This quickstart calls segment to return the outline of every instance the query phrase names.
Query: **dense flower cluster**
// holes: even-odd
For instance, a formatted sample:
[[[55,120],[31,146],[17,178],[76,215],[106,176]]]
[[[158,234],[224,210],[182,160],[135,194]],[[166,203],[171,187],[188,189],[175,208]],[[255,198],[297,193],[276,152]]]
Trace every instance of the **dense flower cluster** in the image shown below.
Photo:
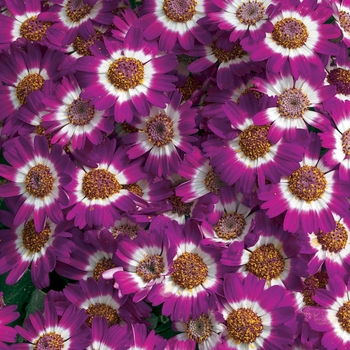
[[[144,0],[136,5],[126,0],[0,0],[0,144],[1,148],[0,181],[0,278],[4,276],[0,294],[0,349],[116,349],[203,350],[350,349],[350,57],[350,0]],[[30,270],[32,287],[44,294],[42,306],[30,311],[18,303],[18,313],[7,287],[18,284]]]

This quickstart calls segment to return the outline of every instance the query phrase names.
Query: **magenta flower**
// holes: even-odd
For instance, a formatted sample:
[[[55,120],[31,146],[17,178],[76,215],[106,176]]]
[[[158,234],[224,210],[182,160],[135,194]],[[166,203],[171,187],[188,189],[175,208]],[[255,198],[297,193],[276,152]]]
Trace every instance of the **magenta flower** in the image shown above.
[[[64,312],[62,316],[58,314],[55,304],[51,301],[45,301],[43,314],[38,311],[27,318],[24,323],[24,328],[16,325],[16,331],[25,339],[30,343],[13,344],[13,349],[33,349],[34,345],[37,348],[66,349],[84,349],[90,345],[91,341],[91,332],[84,322],[88,316],[84,310],[78,310],[74,305],[70,305]]]
[[[81,86],[85,89],[81,95],[82,99],[90,100],[96,109],[103,110],[114,106],[114,117],[117,122],[129,122],[133,119],[133,115],[136,111],[143,115],[149,115],[151,104],[164,109],[168,100],[162,92],[175,90],[173,83],[177,78],[166,74],[176,67],[177,62],[174,55],[166,54],[159,55],[156,43],[150,43],[146,45],[143,39],[141,28],[131,27],[127,34],[123,46],[120,42],[113,40],[105,40],[106,49],[108,53],[107,57],[98,50],[92,50],[95,56],[83,57],[77,60],[76,69],[80,71],[77,75]],[[97,95],[96,91],[101,91]]]
[[[3,349],[8,349],[8,346],[3,342],[10,343],[15,342],[17,331],[13,328],[7,325],[8,324],[14,321],[21,315],[17,312],[15,312],[17,305],[5,305],[3,298],[3,292],[0,292],[0,347]]]
[[[40,232],[44,229],[47,216],[53,223],[58,223],[63,220],[62,207],[68,205],[68,196],[62,187],[70,183],[71,177],[65,172],[70,163],[68,156],[62,154],[62,148],[58,145],[54,145],[50,151],[46,138],[41,136],[36,136],[34,140],[34,145],[30,144],[24,137],[19,137],[11,140],[5,149],[4,156],[12,166],[0,164],[0,175],[11,181],[0,186],[0,197],[10,197],[19,196],[18,208],[14,218],[14,225],[19,225],[28,220],[31,215],[33,215],[35,231]]]
[[[297,79],[300,73],[308,76],[312,75],[315,77],[314,71],[322,72],[324,68],[323,63],[317,53],[328,55],[333,55],[338,52],[338,48],[336,44],[329,41],[329,39],[335,39],[339,38],[341,34],[339,28],[333,24],[324,24],[332,16],[333,12],[331,8],[312,0],[300,1],[296,1],[283,3],[279,10],[275,11],[270,19],[273,27],[259,43],[249,37],[242,40],[241,44],[246,51],[251,52],[251,59],[254,61],[261,61],[267,59],[267,63],[266,70],[277,74],[285,65],[289,66],[295,79]]]
[[[172,273],[166,276],[163,282],[155,286],[149,294],[148,299],[154,306],[163,303],[162,313],[170,316],[172,320],[178,321],[182,319],[186,321],[191,317],[196,318],[207,311],[209,300],[218,292],[221,285],[222,268],[219,259],[220,255],[218,250],[208,248],[200,245],[201,236],[197,223],[187,221],[183,229],[173,220],[165,231],[169,238],[172,245],[176,246],[176,252],[172,264]]]
[[[103,138],[103,133],[110,133],[114,130],[112,121],[108,116],[107,111],[103,111],[96,110],[94,106],[90,104],[90,100],[85,100],[80,97],[82,91],[75,77],[71,75],[67,77],[63,77],[62,84],[57,86],[55,92],[55,96],[46,96],[43,102],[47,107],[47,112],[43,115],[42,120],[47,130],[46,133],[52,133],[51,144],[57,143],[64,146],[70,143],[74,149],[84,149],[85,141],[89,140],[92,144],[96,145],[102,142]]]
[[[287,349],[287,346],[293,342],[293,330],[283,324],[294,318],[296,311],[292,302],[292,298],[288,297],[287,290],[280,286],[273,286],[269,288],[265,288],[265,281],[259,279],[249,274],[245,279],[241,280],[237,274],[228,274],[225,278],[223,287],[224,297],[222,300],[222,307],[220,308],[226,322],[226,329],[222,335],[226,339],[224,346],[219,349],[226,350],[235,349],[264,349],[268,350],[277,349]]]
[[[176,251],[175,247],[171,248],[167,237],[162,233],[152,230],[149,233],[142,230],[132,242],[129,238],[125,238],[119,241],[116,253],[117,257],[121,260],[122,272],[119,267],[102,273],[104,278],[114,278],[117,288],[120,289],[120,295],[134,294],[133,299],[135,303],[146,298],[155,285],[162,283],[166,275],[170,273],[171,264]]]
[[[145,154],[146,158],[144,169],[147,173],[165,177],[169,176],[177,171],[181,162],[180,151],[189,152],[193,149],[191,144],[197,140],[194,136],[189,136],[196,133],[195,124],[196,110],[191,108],[191,101],[180,104],[182,95],[176,90],[170,97],[170,103],[163,109],[152,106],[149,115],[135,119],[132,125],[138,129],[137,132],[126,134],[123,139],[125,143],[131,145],[127,153],[130,159],[135,159]]]
[[[270,217],[275,217],[286,211],[283,228],[291,232],[296,232],[300,227],[306,232],[318,232],[320,228],[324,232],[328,232],[334,230],[336,225],[334,214],[344,217],[348,216],[348,201],[346,197],[350,197],[350,187],[348,182],[340,180],[337,170],[333,171],[326,165],[320,155],[321,146],[319,137],[314,133],[310,133],[310,142],[299,168],[291,173],[288,177],[282,177],[279,183],[267,185],[266,187],[258,192],[259,199],[265,202],[260,207],[267,210],[266,214]]]
[[[110,227],[113,226],[115,220],[121,218],[119,211],[130,212],[136,210],[136,203],[143,205],[147,204],[141,198],[127,189],[127,185],[134,183],[145,177],[140,166],[142,158],[132,163],[128,160],[125,148],[116,146],[115,140],[106,139],[103,143],[98,146],[94,151],[90,162],[92,166],[94,161],[97,161],[96,167],[91,167],[84,166],[75,168],[71,174],[72,182],[65,188],[70,194],[69,207],[74,206],[67,214],[67,220],[74,219],[74,224],[80,228],[84,228],[87,224],[91,227],[94,225]]]

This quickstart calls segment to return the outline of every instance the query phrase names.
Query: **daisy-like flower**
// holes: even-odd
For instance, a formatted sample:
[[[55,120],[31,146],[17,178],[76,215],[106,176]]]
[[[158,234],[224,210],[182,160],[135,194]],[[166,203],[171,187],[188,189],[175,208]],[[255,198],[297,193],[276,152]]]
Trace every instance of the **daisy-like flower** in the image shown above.
[[[240,0],[236,1],[232,0],[229,1],[219,0],[212,1],[221,9],[217,12],[212,12],[208,14],[210,22],[217,24],[220,29],[228,31],[230,36],[229,38],[231,42],[235,42],[236,40],[244,38],[248,34],[255,42],[265,36],[265,32],[270,31],[273,27],[269,18],[269,6],[274,2],[270,0]]]
[[[97,110],[91,105],[89,100],[85,100],[81,98],[81,89],[74,76],[71,75],[62,79],[62,84],[57,86],[55,92],[55,96],[47,96],[43,102],[47,107],[49,114],[45,114],[42,118],[43,123],[48,131],[45,132],[54,134],[51,140],[51,144],[57,143],[64,146],[70,143],[74,149],[83,149],[87,138],[92,144],[96,145],[102,142],[103,138],[103,132],[107,133],[111,133],[114,129],[112,121],[106,116],[107,112]]]
[[[38,310],[35,314],[30,315],[24,322],[24,328],[16,325],[16,331],[25,339],[30,343],[26,343],[16,344],[12,345],[14,349],[41,349],[48,348],[53,350],[66,349],[85,349],[91,344],[91,332],[84,322],[88,316],[86,314],[84,310],[78,310],[74,305],[70,305],[65,311],[62,316],[59,315],[54,303],[46,300],[44,303],[44,310],[42,315]]]
[[[350,305],[350,297],[349,284],[344,283],[344,280],[339,275],[335,275],[330,277],[327,289],[318,289],[315,296],[313,298],[319,306],[309,306],[304,308],[303,311],[307,321],[311,328],[315,330],[323,333],[322,340],[322,345],[328,350],[347,350],[350,346],[350,325],[349,321]]]
[[[300,72],[306,76],[312,75],[316,77],[314,73],[316,70],[322,73],[324,66],[318,54],[333,55],[338,52],[338,48],[336,44],[329,41],[329,39],[336,39],[340,37],[340,31],[338,27],[333,24],[324,24],[332,15],[332,9],[324,4],[318,4],[312,0],[305,0],[286,3],[282,5],[280,11],[275,11],[270,20],[273,26],[262,40],[257,45],[256,41],[248,37],[241,41],[242,46],[246,51],[251,52],[251,60],[256,61],[267,60],[266,70],[276,73],[280,71],[285,65],[290,66],[293,76],[297,79]]]
[[[261,71],[262,67],[262,64],[258,64],[250,60],[250,55],[243,50],[239,40],[232,43],[228,39],[228,34],[226,33],[218,32],[214,41],[209,45],[203,46],[195,46],[193,50],[189,50],[188,55],[193,55],[199,58],[193,62],[188,66],[188,70],[193,73],[197,72],[201,72],[210,67],[217,64],[216,79],[217,86],[222,90],[234,87],[234,81],[236,76],[241,76],[248,74],[252,71]]]
[[[106,230],[102,230],[98,235],[96,232],[92,231],[83,232],[75,228],[71,229],[72,236],[71,240],[74,244],[74,247],[69,255],[65,254],[59,255],[56,270],[59,274],[67,278],[75,280],[86,280],[91,277],[98,281],[102,273],[107,270],[116,267],[118,262],[114,254],[118,244],[111,233]],[[67,239],[65,244],[69,245],[70,242]]]
[[[324,156],[324,162],[330,167],[335,167],[339,165],[339,176],[341,180],[350,180],[350,115],[349,111],[350,105],[350,100],[343,103],[335,103],[330,113],[334,122],[331,127],[321,129],[322,131],[319,135],[321,139],[322,146],[328,149]]]
[[[325,82],[336,87],[336,95],[328,101],[324,102],[324,106],[327,110],[332,109],[333,105],[337,105],[339,101],[350,101],[350,63],[348,57],[348,47],[343,43],[339,43],[339,54],[334,57],[330,57],[326,66],[327,75]]]
[[[219,263],[219,251],[205,247],[200,246],[201,235],[197,224],[188,220],[182,230],[175,220],[168,224],[168,228],[165,228],[165,232],[168,236],[171,244],[176,247],[176,254],[172,263],[172,273],[166,276],[163,282],[155,286],[149,294],[148,299],[154,306],[163,303],[162,313],[165,315],[170,315],[171,319],[177,321],[182,320],[187,321],[190,317],[195,318],[206,312],[210,298],[215,298],[215,294],[219,289],[221,282],[222,269]]]
[[[306,306],[315,306],[319,305],[313,300],[313,297],[316,293],[318,289],[325,289],[328,284],[329,277],[326,271],[319,271],[314,274],[312,274],[303,280],[302,301],[301,305]]]
[[[109,26],[113,20],[113,15],[112,11],[116,7],[114,2],[108,2],[101,0],[54,0],[52,6],[46,11],[41,13],[37,18],[40,20],[51,22],[51,25],[47,32],[47,37],[54,45],[61,46],[65,46],[72,43],[76,38],[79,33],[84,33],[87,27],[88,22],[92,23],[93,22]]]
[[[249,275],[242,281],[237,274],[228,274],[225,278],[223,288],[225,299],[222,300],[221,312],[226,322],[226,329],[223,334],[226,341],[224,345],[219,349],[228,350],[244,350],[249,349],[254,350],[263,349],[270,350],[274,349],[285,350],[287,346],[293,342],[293,330],[283,324],[291,320],[295,315],[295,309],[292,302],[292,298],[289,297],[286,290],[280,286],[273,286],[269,288],[265,289],[265,281],[257,279],[255,276]]]
[[[331,85],[324,86],[325,71],[312,76],[312,78],[300,76],[298,79],[294,79],[289,70],[285,69],[280,74],[268,75],[268,79],[255,78],[253,83],[257,86],[257,90],[271,97],[278,97],[275,101],[275,106],[267,108],[258,112],[253,118],[255,124],[260,125],[264,125],[272,123],[268,133],[268,138],[275,143],[280,140],[283,136],[290,140],[295,139],[296,129],[302,129],[307,130],[307,124],[317,128],[327,127],[329,121],[321,114],[309,108],[317,106],[331,98],[336,94],[335,87]]]
[[[345,218],[348,214],[348,209],[349,205],[346,197],[350,197],[350,190],[349,183],[339,179],[338,171],[329,171],[332,169],[325,165],[323,159],[319,158],[321,147],[320,140],[316,133],[311,133],[309,146],[306,150],[304,158],[300,164],[300,168],[294,171],[287,177],[282,177],[279,183],[267,185],[266,187],[258,192],[259,199],[265,202],[261,205],[261,209],[268,209],[266,213],[270,217],[274,217],[284,212],[286,212],[283,224],[284,229],[294,233],[301,227],[306,232],[317,232],[321,230],[324,232],[329,232],[335,229],[336,223],[334,217],[334,213]]]
[[[166,177],[176,172],[180,166],[181,158],[178,150],[189,153],[192,149],[191,142],[195,142],[197,138],[189,135],[196,134],[195,124],[196,110],[191,108],[192,103],[189,101],[181,104],[181,95],[178,91],[174,91],[170,98],[170,102],[164,110],[152,105],[149,116],[136,118],[132,124],[138,131],[134,133],[130,133],[124,136],[124,143],[131,145],[127,153],[130,159],[135,159],[146,154],[146,160],[144,166],[146,172],[156,175]]]
[[[136,303],[146,297],[155,285],[160,283],[164,280],[165,276],[169,274],[169,267],[176,252],[175,247],[170,248],[168,239],[163,233],[157,230],[151,230],[149,233],[144,231],[139,232],[138,236],[132,241],[125,237],[119,241],[116,253],[117,257],[122,261],[121,265],[123,269],[121,272],[119,267],[104,272],[102,276],[106,279],[114,278],[116,287],[120,290],[120,295],[125,295],[135,293],[132,300]]]
[[[350,217],[342,218],[337,215],[333,215],[336,221],[336,225],[334,230],[327,232],[319,231],[306,234],[302,237],[303,244],[302,253],[307,254],[311,254],[308,271],[313,274],[320,270],[320,269],[324,263],[328,275],[332,276],[335,274],[345,275],[349,269],[350,261]]]
[[[107,26],[93,24],[88,21],[86,27],[82,33],[78,34],[74,41],[66,48],[63,50],[68,53],[73,57],[77,59],[84,56],[91,56],[93,55],[90,49],[91,45],[99,49],[103,49],[104,45],[103,44],[103,39],[109,32]]]
[[[90,346],[85,349],[88,350],[110,350],[114,349],[121,350],[126,350],[130,349],[130,345],[132,334],[129,330],[127,326],[122,327],[115,325],[109,327],[106,319],[102,317],[94,317],[92,323],[92,342]],[[118,340],[116,344],[116,339]]]
[[[35,231],[40,232],[44,230],[47,217],[56,224],[63,220],[63,216],[61,206],[68,204],[68,198],[66,193],[62,187],[70,182],[71,177],[65,172],[70,163],[68,156],[62,154],[62,148],[58,145],[54,145],[50,152],[46,138],[41,136],[36,136],[34,140],[34,145],[30,144],[25,138],[21,137],[12,140],[5,149],[4,154],[5,158],[12,166],[0,164],[0,175],[11,182],[3,184],[0,188],[0,197],[12,197],[19,196],[17,207],[17,211],[14,218],[13,225],[19,225],[28,220],[31,215],[33,215]]]
[[[72,182],[65,188],[70,194],[70,199],[69,206],[74,206],[67,214],[67,220],[74,219],[74,225],[83,228],[87,223],[91,228],[93,225],[111,227],[117,219],[121,218],[119,210],[126,212],[130,212],[136,209],[136,204],[145,205],[145,202],[138,196],[128,190],[124,186],[134,183],[143,178],[144,174],[141,170],[140,165],[143,160],[140,159],[132,163],[128,160],[126,153],[125,148],[116,146],[115,140],[106,139],[103,143],[97,146],[94,153],[92,161],[97,161],[97,166],[93,168],[85,166],[75,168],[72,173]]]
[[[336,0],[330,2],[333,9],[333,14],[335,21],[339,24],[342,34],[342,40],[348,47],[350,44],[350,1],[348,0]]]
[[[118,290],[114,289],[112,284],[102,278],[101,277],[97,283],[93,278],[89,278],[85,281],[80,280],[78,284],[69,284],[63,291],[64,294],[69,301],[79,308],[86,310],[88,317],[86,320],[86,324],[91,328],[94,317],[102,317],[106,319],[109,327],[116,325],[121,325],[126,322],[126,323],[130,324],[134,322],[137,323],[144,319],[150,317],[150,308],[145,302],[140,301],[136,304],[126,297],[118,297]]]
[[[104,110],[114,105],[114,117],[117,122],[130,122],[133,118],[133,114],[137,111],[142,115],[150,115],[150,103],[164,109],[168,100],[163,91],[173,91],[175,87],[172,83],[177,78],[166,74],[177,66],[176,56],[169,54],[158,55],[158,50],[155,42],[146,44],[143,39],[141,28],[131,27],[126,36],[123,45],[119,41],[109,40],[104,41],[108,54],[107,56],[98,50],[93,50],[94,56],[86,56],[77,60],[76,67],[78,71],[77,76],[81,86],[86,90],[80,96],[85,99],[91,100],[96,109]],[[101,91],[97,95],[96,91]]]
[[[229,119],[231,123],[231,129],[237,130],[233,139],[223,140],[213,138],[203,143],[203,149],[206,155],[211,158],[211,163],[215,170],[220,173],[220,179],[229,185],[235,184],[236,191],[241,191],[246,194],[250,194],[253,190],[257,182],[260,187],[264,187],[266,179],[274,183],[279,181],[281,175],[286,175],[298,168],[298,163],[302,158],[304,149],[303,144],[303,136],[296,132],[296,142],[287,142],[283,140],[270,141],[269,136],[272,126],[268,124],[255,125],[253,121],[252,116],[259,112],[268,110],[269,102],[266,97],[258,101],[252,93],[241,97],[239,106],[232,101],[226,102],[222,108]]]
[[[253,220],[256,214],[252,212],[252,208],[244,204],[244,199],[243,195],[239,193],[236,196],[234,188],[227,188],[222,194],[220,202],[215,205],[213,213],[208,216],[208,219],[201,222],[200,228],[205,238],[202,242],[202,244],[207,245],[226,246],[235,241],[243,241],[246,236],[252,229],[254,225]]]
[[[0,79],[3,83],[0,87],[0,103],[2,107],[2,112],[0,118],[2,120],[11,115],[25,104],[28,95],[37,90],[43,89],[45,81],[51,80],[55,82],[66,72],[58,68],[64,54],[60,52],[50,49],[46,49],[35,43],[31,43],[27,41],[23,49],[12,43],[9,52],[2,51],[0,57]]]
[[[11,343],[15,342],[17,331],[13,328],[7,325],[8,324],[14,321],[18,318],[20,314],[15,311],[18,305],[6,305],[3,296],[3,292],[0,292],[0,347],[3,349],[8,349],[8,347],[5,343]]]
[[[140,350],[138,349],[147,350],[170,350],[167,340],[163,338],[159,335],[156,335],[154,329],[149,333],[147,327],[143,324],[133,324],[132,327],[133,335],[133,339],[129,350]]]
[[[301,280],[301,276],[306,276],[307,262],[299,258],[300,247],[297,243],[297,237],[284,230],[276,223],[272,220],[266,218],[264,213],[260,212],[253,232],[259,237],[256,239],[252,239],[252,245],[248,241],[245,249],[242,242],[236,242],[230,245],[228,249],[223,251],[221,262],[225,265],[239,267],[238,271],[245,276],[251,274],[266,281],[266,286],[275,285],[279,285],[294,290],[301,289],[302,285]]]
[[[47,21],[38,20],[38,16],[42,11],[42,2],[39,0],[35,0],[28,2],[22,0],[14,3],[13,1],[7,1],[6,6],[7,10],[6,14],[0,14],[0,28],[1,32],[0,47],[3,49],[7,49],[10,45],[13,42],[20,38],[26,39],[32,42],[44,43],[46,38],[46,32],[52,23]]]
[[[151,40],[159,37],[159,44],[160,50],[171,52],[177,42],[186,50],[193,48],[194,43],[196,38],[201,44],[208,44],[211,40],[211,34],[202,25],[198,24],[198,20],[204,18],[208,12],[212,11],[214,7],[212,3],[207,3],[203,0],[186,0],[183,2],[176,0],[147,0],[142,3],[142,7],[144,14],[141,18],[140,22],[144,29],[144,35],[146,39]]]
[[[0,234],[1,239],[0,244],[1,249],[0,258],[0,274],[10,271],[6,279],[6,284],[14,284],[21,278],[27,269],[31,266],[31,272],[32,280],[35,286],[40,289],[48,287],[49,283],[49,272],[52,272],[56,265],[57,256],[64,256],[68,257],[73,245],[74,244],[65,238],[70,237],[70,233],[64,231],[64,225],[57,226],[51,220],[47,219],[43,230],[38,233],[35,229],[33,220],[29,219],[25,224],[23,223],[18,226],[13,224],[13,216],[10,212],[4,211],[0,211],[1,222],[9,229],[1,230]]]
[[[187,181],[177,186],[175,190],[177,196],[183,197],[183,202],[188,203],[207,195],[211,195],[217,201],[220,196],[220,193],[226,189],[227,184],[220,180],[220,176],[210,164],[209,158],[205,157],[200,149],[194,146],[192,153],[186,153],[184,160],[178,170],[178,174],[190,180]]]
[[[210,350],[217,349],[222,342],[221,335],[225,329],[224,320],[221,314],[213,307],[201,315],[194,319],[190,318],[187,322],[182,321],[174,322],[172,326],[173,330],[181,333],[171,338],[169,341],[170,346],[175,349],[180,346],[179,342],[184,342],[183,347],[185,349],[194,349],[197,344],[199,350]]]

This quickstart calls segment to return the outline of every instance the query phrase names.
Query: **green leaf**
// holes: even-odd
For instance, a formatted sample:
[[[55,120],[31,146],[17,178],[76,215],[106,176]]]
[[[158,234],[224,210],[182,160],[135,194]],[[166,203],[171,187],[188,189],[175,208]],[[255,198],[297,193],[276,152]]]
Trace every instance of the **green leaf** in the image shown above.
[[[153,313],[152,313],[150,318],[149,318],[146,320],[150,323],[149,328],[150,330],[151,328],[151,330],[156,328],[158,323],[158,316]]]
[[[19,318],[9,325],[11,326],[18,325],[22,325],[24,319],[26,314],[25,309],[35,289],[36,289],[32,283],[31,274],[29,270],[27,270],[22,277],[16,284],[12,285],[7,285],[5,281],[9,273],[0,275],[0,290],[4,293],[3,297],[6,305],[17,305],[17,310],[20,314]]]
[[[43,312],[44,306],[45,293],[40,290],[36,289],[35,289],[33,293],[32,293],[28,303],[25,309],[26,311],[26,319],[30,314],[34,314],[37,311]]]

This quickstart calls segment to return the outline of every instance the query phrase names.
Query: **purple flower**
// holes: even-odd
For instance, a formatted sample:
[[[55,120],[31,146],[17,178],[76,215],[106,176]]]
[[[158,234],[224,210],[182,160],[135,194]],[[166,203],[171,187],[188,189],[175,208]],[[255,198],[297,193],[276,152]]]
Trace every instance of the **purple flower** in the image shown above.
[[[149,116],[135,118],[132,124],[137,130],[137,132],[126,134],[123,139],[125,143],[131,145],[127,153],[130,159],[135,159],[145,154],[146,158],[144,168],[147,173],[166,177],[176,172],[181,164],[180,150],[184,152],[189,152],[193,149],[191,143],[195,142],[196,138],[190,135],[195,134],[195,118],[197,114],[196,110],[191,108],[191,101],[180,104],[182,95],[176,90],[170,97],[170,102],[164,110],[152,105]]]
[[[176,247],[171,248],[168,240],[164,233],[159,232],[155,230],[150,230],[150,232],[141,231],[133,241],[127,238],[120,240],[116,253],[117,256],[121,261],[122,270],[118,267],[114,269],[105,271],[102,276],[107,279],[114,278],[116,286],[120,291],[120,295],[134,294],[133,301],[136,303],[146,298],[155,285],[162,283],[164,279],[170,272],[171,263],[176,252]]]
[[[16,320],[20,315],[18,312],[15,312],[17,305],[5,305],[3,298],[3,292],[0,292],[0,345],[1,349],[6,349],[10,348],[3,342],[9,343],[10,341],[11,343],[15,342],[17,331],[13,328],[7,325],[8,324]]]
[[[125,148],[121,146],[117,147],[115,140],[106,139],[103,143],[97,146],[92,153],[89,160],[92,167],[84,166],[75,168],[71,173],[72,181],[66,188],[70,195],[69,207],[74,206],[67,214],[67,220],[74,219],[74,224],[80,228],[93,225],[109,227],[113,226],[115,220],[120,219],[120,210],[128,213],[136,209],[136,202],[140,205],[146,205],[145,201],[127,189],[127,186],[140,180],[145,177],[140,166],[142,159],[140,159],[131,163],[127,157]]]
[[[339,275],[334,275],[329,280],[327,290],[323,289],[318,289],[315,296],[312,298],[321,306],[308,306],[303,309],[306,319],[312,329],[323,333],[322,344],[327,350],[346,349],[350,346],[350,328],[349,324],[350,296],[349,287]]]
[[[338,48],[336,44],[329,41],[328,39],[336,39],[340,37],[340,31],[338,27],[333,24],[324,24],[332,15],[332,9],[323,4],[316,4],[318,2],[311,0],[285,2],[279,9],[274,12],[270,19],[273,26],[262,40],[258,42],[249,37],[244,38],[241,42],[242,46],[246,51],[251,52],[251,60],[256,61],[267,60],[266,70],[277,74],[285,65],[290,67],[294,77],[296,80],[301,72],[304,76],[316,75],[311,72],[322,72],[324,68],[322,61],[317,53],[328,55],[333,55],[338,52]]]
[[[57,86],[55,90],[55,96],[46,96],[43,102],[47,107],[49,114],[45,113],[42,118],[43,124],[47,130],[46,133],[52,133],[51,144],[57,143],[64,146],[70,143],[74,149],[83,149],[87,138],[92,144],[96,145],[102,142],[103,138],[103,133],[110,133],[114,130],[112,121],[108,116],[107,111],[101,111],[97,110],[91,105],[89,100],[85,100],[80,97],[81,93],[81,89],[73,75],[67,77],[63,77],[62,84]]]
[[[74,244],[65,238],[70,237],[70,233],[64,231],[64,224],[56,225],[48,218],[42,231],[37,232],[34,225],[33,219],[31,217],[25,224],[13,225],[13,216],[10,212],[4,211],[0,212],[1,221],[8,229],[0,230],[0,274],[10,271],[6,279],[6,284],[14,284],[22,277],[26,270],[30,267],[32,280],[35,286],[41,289],[49,286],[49,272],[53,271],[56,265],[57,257],[68,257],[73,245]]]
[[[196,38],[201,44],[208,44],[211,40],[211,34],[202,25],[198,24],[198,20],[205,17],[207,13],[214,9],[213,4],[207,3],[203,0],[193,1],[195,0],[186,0],[181,4],[176,0],[147,0],[142,3],[143,15],[140,22],[143,26],[146,39],[151,40],[159,37],[159,45],[160,49],[168,52],[172,51],[177,41],[185,50],[192,49]]]
[[[25,339],[30,343],[25,343],[12,345],[14,349],[33,349],[33,347],[45,349],[45,348],[56,349],[66,349],[79,350],[84,349],[90,345],[91,341],[91,331],[84,323],[87,317],[87,315],[84,310],[78,310],[74,305],[70,305],[65,311],[61,317],[59,316],[53,301],[45,301],[43,314],[38,311],[27,318],[24,323],[24,328],[16,325],[16,331]]]
[[[288,177],[282,177],[279,183],[268,185],[258,192],[259,199],[265,202],[261,205],[261,209],[268,209],[266,213],[270,217],[275,217],[286,211],[283,228],[291,232],[297,232],[300,226],[306,232],[316,232],[320,229],[324,232],[328,232],[334,230],[336,225],[334,214],[345,217],[348,215],[348,202],[346,198],[350,196],[350,187],[348,182],[340,180],[337,171],[329,171],[332,169],[326,165],[320,155],[321,146],[319,137],[314,133],[310,133],[310,142],[299,168],[291,173]]]
[[[78,72],[77,76],[81,86],[85,89],[81,97],[92,102],[95,108],[101,110],[114,106],[114,117],[117,122],[131,122],[136,111],[143,115],[149,115],[151,104],[164,109],[168,100],[163,91],[173,91],[175,87],[173,83],[177,78],[166,74],[176,67],[177,62],[175,55],[167,54],[159,55],[157,43],[150,43],[146,45],[143,39],[141,28],[131,27],[125,38],[124,44],[114,40],[105,40],[107,56],[98,50],[93,50],[94,56],[88,56],[78,59],[76,65]],[[96,95],[96,91],[101,92]]]
[[[197,224],[193,221],[187,221],[183,229],[175,221],[171,221],[165,231],[169,238],[172,245],[175,245],[177,250],[172,263],[172,273],[166,276],[163,282],[155,286],[149,294],[148,299],[153,305],[158,305],[164,302],[162,310],[164,315],[170,315],[171,319],[178,321],[182,319],[186,322],[190,317],[195,318],[206,312],[210,298],[215,298],[215,293],[219,290],[221,283],[222,268],[219,262],[219,251],[205,247],[200,246],[201,236]]]
[[[61,207],[68,204],[68,198],[66,192],[61,188],[70,182],[71,177],[65,172],[70,163],[68,156],[62,154],[62,146],[54,145],[50,151],[46,138],[42,136],[36,136],[34,140],[34,145],[28,142],[24,137],[20,137],[10,140],[5,148],[4,155],[6,159],[12,166],[0,164],[0,175],[11,181],[0,186],[0,196],[5,197],[11,197],[18,196],[18,203],[16,207],[17,211],[14,218],[14,225],[19,225],[28,220],[31,215],[33,215],[35,229],[38,233],[44,229],[47,216],[48,218],[55,223],[61,222],[63,218]]]
[[[228,274],[225,278],[223,288],[225,298],[222,298],[222,304],[221,311],[226,322],[226,329],[223,335],[226,340],[225,344],[219,348],[223,350],[236,349],[242,350],[250,348],[271,350],[276,349],[284,350],[293,340],[293,330],[283,324],[295,317],[295,309],[286,289],[280,286],[273,286],[266,289],[264,280],[259,280],[256,276],[248,275],[243,281],[235,274]]]

